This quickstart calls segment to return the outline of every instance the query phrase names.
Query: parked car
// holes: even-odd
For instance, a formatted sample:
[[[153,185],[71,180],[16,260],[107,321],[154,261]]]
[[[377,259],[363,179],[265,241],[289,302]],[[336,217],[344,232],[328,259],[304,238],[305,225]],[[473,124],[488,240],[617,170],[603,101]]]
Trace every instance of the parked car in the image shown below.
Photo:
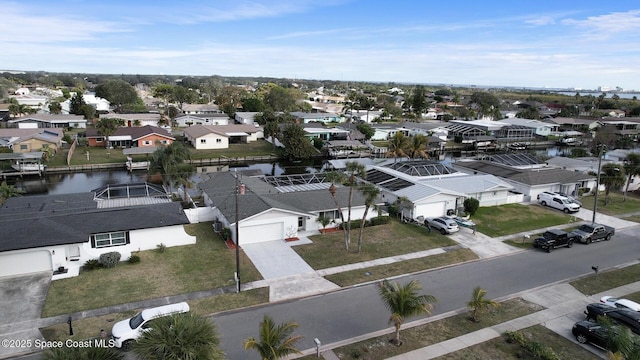
[[[571,234],[575,235],[576,239],[581,242],[586,244],[590,244],[590,243],[604,240],[608,241],[615,233],[615,228],[600,224],[593,223],[589,224],[584,224],[579,227],[571,232]]]
[[[596,321],[598,316],[605,316],[614,322],[629,328],[633,333],[640,335],[640,313],[632,310],[612,307],[608,305],[599,303],[588,304],[585,312],[587,320]]]
[[[581,206],[568,200],[567,198],[554,193],[546,192],[541,192],[537,197],[539,203],[543,206],[548,206],[556,209],[561,210],[566,213],[570,213],[579,211]]]
[[[160,317],[167,316],[179,313],[184,313],[189,311],[189,305],[185,302],[172,304],[144,310],[133,317],[116,323],[112,328],[112,336],[115,346],[124,350],[129,350],[132,343],[138,339],[149,326],[152,320]]]
[[[608,329],[595,322],[587,320],[583,320],[575,323],[572,328],[572,333],[576,338],[577,341],[582,344],[590,343],[603,349],[607,350],[610,342],[610,333]]]
[[[459,227],[455,220],[447,217],[438,217],[436,218],[427,218],[425,221],[425,226],[439,231],[443,234],[451,234],[459,231]]]
[[[555,193],[561,196],[566,197],[569,201],[574,203],[582,207],[582,202],[573,197],[564,193],[560,192],[557,192]]]
[[[548,252],[550,252],[556,248],[565,246],[571,248],[575,240],[574,235],[559,229],[550,229],[552,230],[545,231],[542,236],[536,238],[533,244],[534,248],[539,248],[544,249]]]
[[[636,302],[626,299],[622,299],[610,296],[603,296],[600,300],[601,303],[609,306],[613,308],[629,309],[635,311],[640,311],[640,305]]]

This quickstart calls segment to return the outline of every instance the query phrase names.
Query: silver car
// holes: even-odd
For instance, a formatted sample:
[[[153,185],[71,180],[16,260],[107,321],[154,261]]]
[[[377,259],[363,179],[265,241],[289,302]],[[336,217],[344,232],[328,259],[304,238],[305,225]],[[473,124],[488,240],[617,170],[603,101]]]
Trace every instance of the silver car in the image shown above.
[[[447,234],[451,234],[459,231],[459,227],[457,223],[453,219],[446,217],[439,217],[435,218],[429,218],[425,220],[425,225],[430,228],[440,231],[443,235]]]

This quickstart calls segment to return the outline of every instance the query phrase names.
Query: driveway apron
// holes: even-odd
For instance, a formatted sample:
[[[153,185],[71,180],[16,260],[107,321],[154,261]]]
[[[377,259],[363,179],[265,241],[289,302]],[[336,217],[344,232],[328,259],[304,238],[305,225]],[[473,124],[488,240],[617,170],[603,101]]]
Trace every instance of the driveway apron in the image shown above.
[[[241,247],[265,280],[269,280],[274,279],[307,273],[313,273],[314,271],[285,241],[269,241],[267,242],[243,245]]]

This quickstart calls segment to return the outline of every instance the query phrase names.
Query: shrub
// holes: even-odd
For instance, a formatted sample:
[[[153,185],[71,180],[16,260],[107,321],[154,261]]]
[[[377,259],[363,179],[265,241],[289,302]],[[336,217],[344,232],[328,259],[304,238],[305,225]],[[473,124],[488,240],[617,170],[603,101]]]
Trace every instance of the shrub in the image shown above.
[[[479,202],[477,199],[473,198],[468,198],[464,200],[464,209],[465,213],[467,213],[471,215],[474,215],[477,211],[479,207]]]
[[[362,221],[363,220],[357,219],[359,220],[352,220],[350,223],[351,229],[359,229],[361,225]],[[341,223],[340,226],[341,229],[345,230],[346,228],[346,223]],[[365,225],[366,227],[366,224]]]
[[[157,245],[156,250],[160,253],[164,253],[166,250],[166,245],[165,245],[162,243],[161,243]]]
[[[100,260],[95,259],[91,259],[89,260],[88,260],[84,263],[83,268],[87,270],[93,270],[98,268],[102,266],[99,261]]]
[[[390,216],[379,216],[371,219],[370,222],[372,226],[381,225],[389,223],[391,219]]]
[[[108,252],[110,253],[101,254],[99,258],[99,261],[102,266],[106,268],[112,268],[116,266],[119,262],[122,255],[118,252]]]
[[[137,255],[131,255],[128,261],[131,264],[135,264],[140,262],[141,260],[139,256]]]
[[[590,192],[591,190],[591,189],[587,187],[585,188],[579,188],[578,191],[578,195],[581,196],[585,194]]]

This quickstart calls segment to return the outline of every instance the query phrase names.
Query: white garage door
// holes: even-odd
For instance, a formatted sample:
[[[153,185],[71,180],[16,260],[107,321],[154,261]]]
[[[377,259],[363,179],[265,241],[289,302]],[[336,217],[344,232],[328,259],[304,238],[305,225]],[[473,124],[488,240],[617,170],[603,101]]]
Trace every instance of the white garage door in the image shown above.
[[[445,215],[445,206],[446,206],[445,202],[436,202],[438,203],[425,204],[421,204],[416,207],[416,217],[421,215],[427,218],[439,217]]]
[[[254,243],[278,240],[284,240],[284,225],[281,221],[280,223],[264,224],[260,225],[246,226],[240,226],[240,245]]]
[[[30,273],[46,271],[53,271],[50,252],[42,249],[38,251],[34,251],[19,253],[0,255],[0,277],[26,274]]]

